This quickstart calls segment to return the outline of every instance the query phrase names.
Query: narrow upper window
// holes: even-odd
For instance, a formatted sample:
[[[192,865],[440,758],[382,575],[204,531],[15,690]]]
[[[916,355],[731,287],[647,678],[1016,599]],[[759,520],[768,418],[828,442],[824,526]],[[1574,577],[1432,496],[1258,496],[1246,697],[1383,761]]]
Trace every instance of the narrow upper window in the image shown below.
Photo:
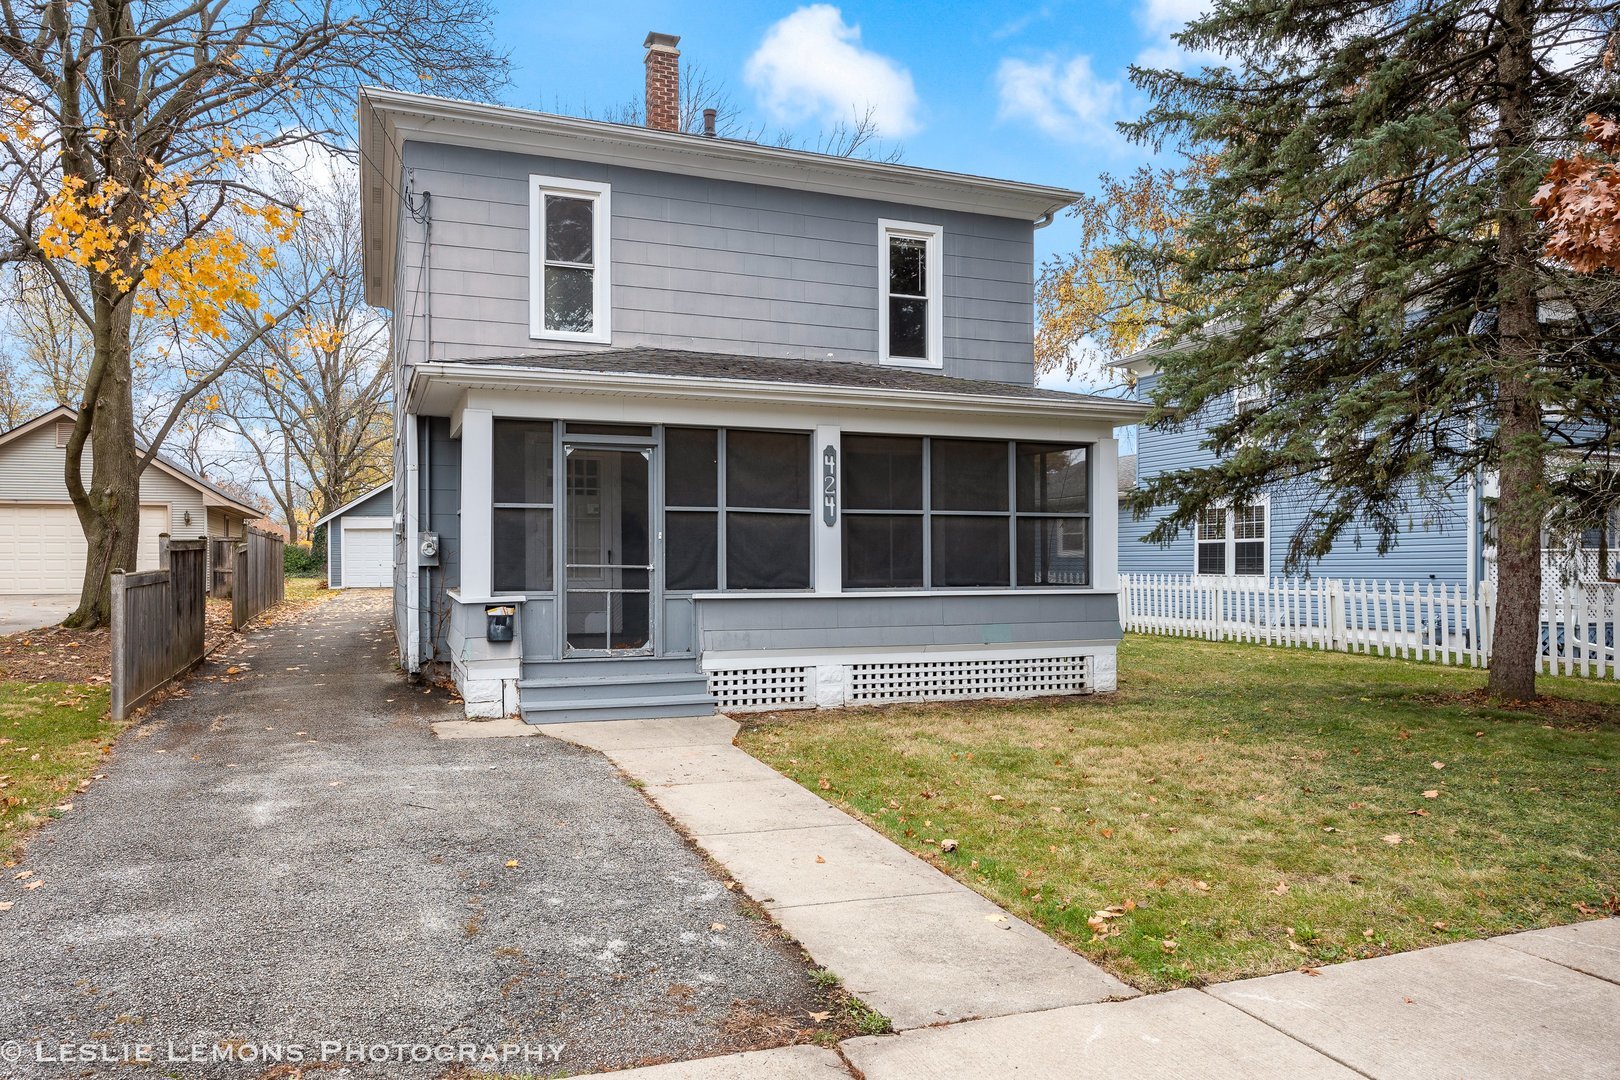
[[[942,228],[933,225],[883,220],[879,221],[879,341],[880,359],[882,363],[939,368],[943,365],[942,300]]]
[[[530,277],[531,338],[609,343],[610,339],[610,190],[607,184],[535,175],[531,177],[531,260]]]

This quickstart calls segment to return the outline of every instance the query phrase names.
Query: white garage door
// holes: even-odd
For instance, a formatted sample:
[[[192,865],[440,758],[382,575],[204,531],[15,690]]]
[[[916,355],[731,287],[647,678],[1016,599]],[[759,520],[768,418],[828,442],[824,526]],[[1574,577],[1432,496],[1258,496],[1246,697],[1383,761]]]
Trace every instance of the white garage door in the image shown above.
[[[82,585],[87,547],[77,515],[72,506],[9,506],[0,507],[0,593],[75,593]],[[163,506],[141,507],[141,535],[135,569],[144,570],[158,567],[158,536],[169,529],[169,511]]]
[[[388,519],[382,519],[383,528],[357,528],[352,521],[345,521],[342,530],[342,586],[346,588],[378,588],[392,586],[392,533]]]

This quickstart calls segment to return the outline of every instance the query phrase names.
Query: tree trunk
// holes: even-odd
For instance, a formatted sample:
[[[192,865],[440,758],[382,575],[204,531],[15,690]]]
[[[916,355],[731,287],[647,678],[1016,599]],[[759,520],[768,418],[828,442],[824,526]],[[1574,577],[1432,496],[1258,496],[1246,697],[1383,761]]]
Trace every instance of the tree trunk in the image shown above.
[[[111,619],[110,577],[113,569],[137,570],[140,518],[138,455],[133,436],[133,409],[130,355],[130,312],[127,304],[116,306],[97,297],[95,315],[99,325],[91,384],[65,458],[65,480],[87,542],[87,554],[79,604],[63,625],[91,629],[107,625]],[[81,482],[86,434],[91,455],[91,482],[87,490]]]
[[[1542,530],[1547,510],[1546,449],[1540,405],[1534,391],[1540,358],[1534,219],[1529,200],[1539,172],[1531,142],[1532,17],[1528,0],[1501,0],[1499,12],[1502,37],[1497,66],[1501,94],[1497,135],[1500,195],[1497,252],[1499,362],[1498,401],[1499,498],[1497,512],[1497,611],[1488,686],[1491,693],[1514,702],[1534,700],[1541,632]]]
[[[299,537],[299,531],[296,510],[296,502],[291,479],[291,453],[285,433],[283,433],[283,497],[281,501],[286,521],[288,544],[297,544]]]

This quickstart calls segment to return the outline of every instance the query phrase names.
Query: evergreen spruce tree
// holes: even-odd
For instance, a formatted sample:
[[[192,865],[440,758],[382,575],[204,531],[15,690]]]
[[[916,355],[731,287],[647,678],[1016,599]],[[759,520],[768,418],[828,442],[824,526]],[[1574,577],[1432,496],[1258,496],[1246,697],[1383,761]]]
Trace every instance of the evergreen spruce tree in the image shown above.
[[[1511,700],[1533,699],[1539,642],[1542,534],[1550,519],[1593,519],[1613,497],[1620,376],[1620,313],[1613,277],[1578,276],[1543,255],[1532,199],[1550,161],[1577,143],[1586,113],[1611,113],[1617,3],[1519,0],[1223,0],[1179,36],[1184,49],[1223,59],[1197,72],[1133,69],[1133,78],[1155,103],[1129,133],[1150,144],[1215,157],[1215,168],[1179,193],[1180,230],[1174,243],[1122,243],[1119,258],[1142,281],[1176,280],[1181,314],[1163,325],[1151,425],[1175,427],[1205,409],[1216,464],[1161,473],[1130,497],[1134,511],[1170,507],[1149,539],[1164,541],[1193,526],[1202,507],[1280,490],[1303,494],[1310,506],[1287,548],[1291,570],[1361,536],[1388,552],[1424,504],[1488,474],[1498,478],[1494,517],[1498,598],[1490,692]],[[1234,411],[1223,403],[1242,386],[1264,390],[1266,407]]]

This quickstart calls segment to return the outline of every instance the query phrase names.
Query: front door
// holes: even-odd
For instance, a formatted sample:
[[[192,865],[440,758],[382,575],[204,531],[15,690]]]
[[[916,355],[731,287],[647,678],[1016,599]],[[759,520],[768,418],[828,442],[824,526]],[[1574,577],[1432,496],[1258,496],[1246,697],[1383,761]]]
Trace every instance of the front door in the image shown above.
[[[653,653],[653,576],[651,532],[651,448],[625,448],[565,442],[565,535],[564,590],[565,656],[637,655]]]

